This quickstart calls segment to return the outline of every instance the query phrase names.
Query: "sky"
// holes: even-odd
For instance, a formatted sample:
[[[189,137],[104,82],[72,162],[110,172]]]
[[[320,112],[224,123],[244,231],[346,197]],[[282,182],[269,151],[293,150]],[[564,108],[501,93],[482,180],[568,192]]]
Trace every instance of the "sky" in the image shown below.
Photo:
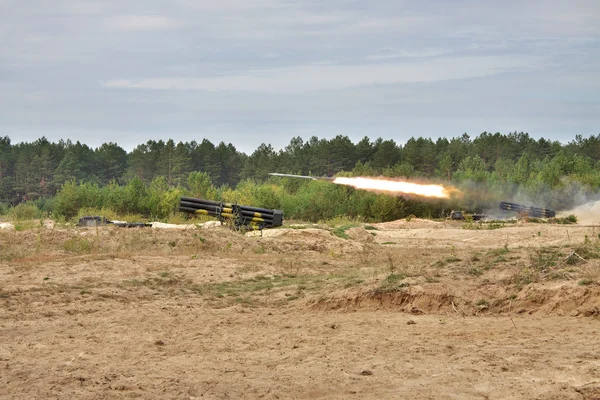
[[[105,142],[116,142],[128,151],[148,140],[203,141],[234,143],[237,149],[251,154],[261,143],[271,143],[276,150],[285,147],[293,136],[329,138],[344,134],[355,142],[364,137],[392,139],[401,145],[411,137],[457,137],[466,132],[473,137],[484,131],[507,133],[517,131],[566,143],[577,135],[600,135],[600,0],[513,0],[495,1],[473,0],[329,0],[325,1],[257,0],[93,0],[0,0],[0,137],[9,136],[14,143],[35,140],[43,136],[52,141],[71,139],[96,147]]]

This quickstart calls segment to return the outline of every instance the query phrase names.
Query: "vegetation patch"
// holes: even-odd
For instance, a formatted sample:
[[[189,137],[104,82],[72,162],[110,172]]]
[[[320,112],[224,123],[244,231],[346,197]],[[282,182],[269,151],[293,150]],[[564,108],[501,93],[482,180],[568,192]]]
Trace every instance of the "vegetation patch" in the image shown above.
[[[552,223],[563,224],[576,224],[577,222],[577,217],[574,215],[568,215],[570,216],[559,218],[555,218],[549,221]]]
[[[306,293],[314,293],[319,292],[327,286],[333,284],[334,286],[348,288],[364,283],[363,279],[355,274],[306,274],[298,275],[276,274],[274,275],[259,275],[247,279],[214,283],[208,283],[192,285],[189,289],[195,293],[213,298],[236,298],[252,296],[263,296],[276,293],[283,290],[288,291],[292,288],[295,298],[301,297]]]
[[[343,239],[349,239],[349,237],[346,233],[347,230],[356,227],[360,226],[360,224],[358,223],[350,223],[342,225],[336,227],[332,230],[332,234]]]
[[[91,253],[93,246],[91,242],[88,239],[80,237],[73,237],[64,242],[63,246],[62,246],[64,250],[74,253],[79,254],[87,254]]]
[[[535,249],[530,252],[530,264],[533,269],[540,271],[545,271],[551,268],[556,266],[561,256],[561,252],[557,248],[542,247],[544,248]]]
[[[34,203],[30,202],[24,202],[17,205],[11,208],[8,214],[9,219],[16,221],[20,221],[37,219],[42,217],[42,213]]]
[[[388,293],[397,291],[409,286],[409,284],[405,282],[400,282],[406,278],[406,275],[399,273],[390,273],[382,282],[376,290],[377,293]]]

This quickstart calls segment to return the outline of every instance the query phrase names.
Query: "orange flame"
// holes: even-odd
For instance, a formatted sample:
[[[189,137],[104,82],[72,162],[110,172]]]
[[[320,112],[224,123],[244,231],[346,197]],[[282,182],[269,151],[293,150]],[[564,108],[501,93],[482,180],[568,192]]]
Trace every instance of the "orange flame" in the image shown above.
[[[357,177],[338,177],[333,180],[333,183],[352,186],[358,189],[396,193],[412,194],[420,196],[436,198],[449,198],[451,193],[457,190],[453,188],[446,188],[442,185],[434,184],[420,184],[409,182],[384,179]]]

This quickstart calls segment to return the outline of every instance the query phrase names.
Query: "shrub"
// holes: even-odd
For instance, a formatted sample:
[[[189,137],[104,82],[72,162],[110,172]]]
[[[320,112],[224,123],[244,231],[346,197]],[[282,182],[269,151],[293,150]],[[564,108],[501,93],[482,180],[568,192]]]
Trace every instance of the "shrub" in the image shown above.
[[[375,200],[374,204],[372,208],[372,217],[379,221],[390,221],[394,220],[399,219],[405,216],[404,203],[400,198],[396,196],[382,195],[378,195]]]
[[[29,220],[41,217],[41,212],[36,206],[36,205],[30,202],[25,203],[21,203],[15,206],[9,210],[8,215],[10,219],[19,221],[24,220]]]
[[[196,171],[189,174],[187,181],[188,187],[190,191],[191,196],[198,198],[201,198],[209,200],[214,200],[217,196],[217,192],[208,173]]]
[[[97,208],[103,206],[103,193],[97,184],[87,183],[82,183],[78,185],[75,181],[68,181],[63,185],[61,189],[57,194],[54,200],[54,212],[58,215],[70,219],[77,215],[79,211],[82,207],[90,207]]]
[[[277,209],[281,208],[281,200],[276,186],[264,184],[264,185],[259,186],[256,192],[256,196],[257,206],[269,209]]]

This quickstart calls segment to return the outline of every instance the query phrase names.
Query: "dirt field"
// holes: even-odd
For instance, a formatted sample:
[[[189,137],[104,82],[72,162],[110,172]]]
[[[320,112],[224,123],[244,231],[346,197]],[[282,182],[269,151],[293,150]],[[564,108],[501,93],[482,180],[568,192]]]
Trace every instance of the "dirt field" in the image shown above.
[[[600,389],[600,227],[523,223],[511,225],[437,222],[414,219],[337,230],[345,239],[322,227],[301,227],[265,231],[264,237],[235,233],[224,228],[185,230],[41,227],[22,231],[0,231],[0,398],[67,398],[76,399],[131,398],[216,399],[253,398],[276,399],[292,398],[565,399],[599,399]]]

